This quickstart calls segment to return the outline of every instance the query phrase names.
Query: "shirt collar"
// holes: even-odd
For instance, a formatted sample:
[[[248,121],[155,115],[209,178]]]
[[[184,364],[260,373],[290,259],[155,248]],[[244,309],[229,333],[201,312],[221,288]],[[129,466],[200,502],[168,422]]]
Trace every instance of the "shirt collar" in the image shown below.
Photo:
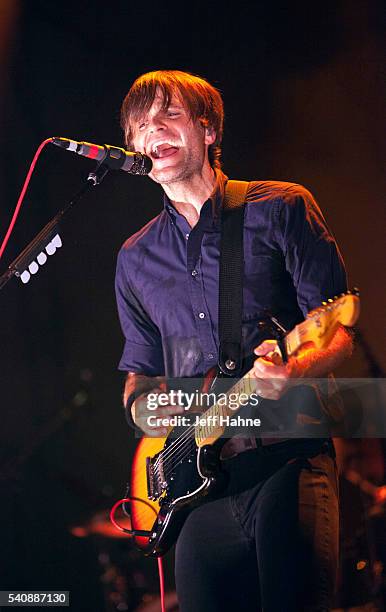
[[[212,221],[212,225],[216,228],[219,227],[220,221],[221,210],[224,197],[225,188],[228,178],[220,169],[215,169],[216,180],[213,191],[207,201],[203,205],[201,212],[201,214],[207,214],[205,210],[210,209],[211,213],[210,217]],[[164,192],[164,208],[173,221],[180,215],[173,206],[168,196]]]

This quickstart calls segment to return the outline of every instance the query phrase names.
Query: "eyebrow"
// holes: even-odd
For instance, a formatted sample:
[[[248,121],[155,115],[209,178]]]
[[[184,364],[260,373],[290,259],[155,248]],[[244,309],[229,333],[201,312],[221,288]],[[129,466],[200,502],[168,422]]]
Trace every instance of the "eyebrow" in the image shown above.
[[[159,112],[166,112],[171,109],[186,110],[185,106],[181,104],[175,103],[170,103],[168,107],[164,109],[161,108]],[[146,120],[146,116],[148,115],[144,115],[141,117],[139,117],[135,123],[138,124],[142,123]]]

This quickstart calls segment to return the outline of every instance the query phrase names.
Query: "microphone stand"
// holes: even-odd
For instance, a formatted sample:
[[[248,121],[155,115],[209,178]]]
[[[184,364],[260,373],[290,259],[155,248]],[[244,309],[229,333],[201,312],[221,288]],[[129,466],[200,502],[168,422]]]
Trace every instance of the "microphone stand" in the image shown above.
[[[0,289],[2,289],[9,280],[14,276],[20,277],[26,271],[37,255],[41,254],[44,250],[58,233],[58,227],[61,220],[74,205],[93,187],[100,184],[110,169],[107,165],[101,163],[97,165],[94,171],[89,173],[86,183],[82,187],[65,206],[65,207],[56,214],[35,237],[12,263],[8,267],[6,271],[0,277]],[[57,246],[62,246],[59,238],[59,244],[52,246],[52,255],[55,251]],[[36,264],[35,273],[40,267]],[[45,257],[43,263],[47,260]]]

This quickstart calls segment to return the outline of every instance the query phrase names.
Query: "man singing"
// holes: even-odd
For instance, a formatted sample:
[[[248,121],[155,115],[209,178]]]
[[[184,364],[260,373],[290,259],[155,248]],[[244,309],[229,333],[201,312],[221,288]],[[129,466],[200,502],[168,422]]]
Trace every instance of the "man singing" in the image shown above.
[[[122,123],[128,149],[148,154],[154,164],[149,178],[160,184],[164,192],[162,212],[124,243],[118,258],[116,282],[118,308],[126,345],[118,368],[128,373],[123,397],[129,420],[147,434],[164,436],[167,432],[162,419],[149,422],[145,394],[162,389],[146,388],[149,377],[200,377],[218,361],[218,315],[221,212],[227,178],[219,168],[223,127],[223,104],[219,92],[204,79],[179,71],[155,71],[138,77],[129,91],[122,105]],[[238,441],[230,454],[224,453],[222,463],[230,481],[222,495],[193,510],[184,524],[176,546],[176,586],[181,612],[221,612],[225,610],[277,612],[328,611],[335,585],[338,553],[338,499],[333,444],[327,438],[303,439]],[[277,342],[263,341],[258,323],[272,313],[284,328],[291,329],[326,299],[346,290],[345,270],[337,246],[311,193],[298,184],[260,180],[249,183],[245,204],[244,233],[243,321],[242,326],[243,354],[256,354],[253,371],[261,398],[279,400],[297,380],[326,376],[351,353],[351,338],[342,326],[324,351],[308,346],[286,362],[271,358]],[[183,407],[161,405],[151,413],[158,417],[184,413]],[[134,390],[142,387],[145,392],[138,397]]]

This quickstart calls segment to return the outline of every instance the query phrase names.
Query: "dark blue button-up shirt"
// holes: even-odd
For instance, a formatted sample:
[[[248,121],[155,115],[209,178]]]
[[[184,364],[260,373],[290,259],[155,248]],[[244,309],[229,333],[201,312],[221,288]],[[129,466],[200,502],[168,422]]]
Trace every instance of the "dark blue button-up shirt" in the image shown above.
[[[119,369],[151,375],[165,375],[169,377],[200,376],[218,362],[218,293],[220,230],[220,217],[226,177],[218,171],[216,189],[203,206],[198,223],[192,230],[183,216],[176,211],[165,195],[163,211],[124,243],[118,257],[116,284],[118,309],[125,342]],[[346,290],[346,278],[341,256],[319,208],[309,191],[297,184],[269,181],[254,181],[249,184],[244,221],[243,343],[244,354],[250,354],[262,339],[257,323],[273,315],[289,330],[324,300]]]

